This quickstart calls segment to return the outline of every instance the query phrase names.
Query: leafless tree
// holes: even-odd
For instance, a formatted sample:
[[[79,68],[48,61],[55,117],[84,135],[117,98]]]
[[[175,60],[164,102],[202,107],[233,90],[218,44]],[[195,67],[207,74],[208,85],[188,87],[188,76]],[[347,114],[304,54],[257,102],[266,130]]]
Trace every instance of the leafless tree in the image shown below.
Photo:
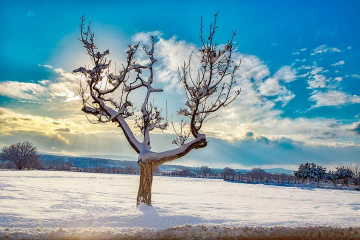
[[[259,180],[261,182],[264,180],[267,175],[267,174],[264,169],[258,168],[253,168],[249,173],[250,177],[251,176],[253,182],[255,180],[253,179]]]
[[[224,180],[234,180],[235,178],[235,170],[231,168],[226,167],[223,172]]]
[[[37,153],[36,147],[30,142],[26,141],[24,142],[19,142],[15,144],[13,144],[8,147],[6,146],[2,148],[1,157],[1,158],[10,162],[14,163],[19,170],[26,168],[36,168],[41,166],[40,156]]]
[[[211,169],[207,166],[202,166],[200,169],[201,172],[204,178],[207,177],[209,177],[211,173]]]
[[[179,70],[179,75],[185,90],[187,101],[184,107],[179,110],[178,114],[184,117],[187,121],[189,132],[186,132],[185,121],[181,121],[181,131],[176,132],[177,138],[172,142],[178,146],[172,150],[161,152],[151,151],[150,132],[157,128],[163,130],[168,127],[168,122],[164,120],[161,110],[149,100],[151,94],[164,91],[153,87],[154,80],[154,65],[157,61],[155,57],[154,37],[151,37],[151,46],[144,45],[142,49],[148,58],[148,64],[141,64],[135,58],[136,53],[139,49],[140,43],[128,46],[126,62],[122,66],[120,71],[116,73],[111,73],[110,68],[111,61],[106,58],[110,54],[110,50],[99,51],[94,41],[94,35],[89,24],[86,28],[84,18],[82,18],[80,39],[93,64],[93,67],[81,67],[75,70],[74,73],[81,73],[85,76],[86,82],[85,86],[81,85],[79,90],[83,103],[82,111],[96,117],[95,123],[101,123],[114,122],[121,128],[127,140],[133,149],[138,154],[138,163],[140,167],[140,182],[137,199],[138,206],[141,202],[151,206],[151,190],[154,170],[161,164],[181,158],[193,150],[207,147],[207,139],[205,134],[201,132],[202,127],[205,122],[213,117],[212,114],[221,108],[229,105],[240,94],[240,90],[234,91],[235,78],[239,65],[233,63],[232,57],[236,45],[233,41],[235,34],[234,31],[231,38],[221,49],[214,41],[215,33],[218,27],[216,22],[217,14],[215,14],[214,22],[210,26],[209,36],[204,37],[202,20],[200,30],[201,48],[199,49],[201,66],[194,75],[191,68],[191,55]],[[131,98],[140,96],[138,90],[142,88],[146,90],[145,96],[138,115],[135,114],[136,109]],[[140,131],[142,135],[141,141],[137,139],[128,124],[128,119],[135,119],[135,125]]]
[[[188,168],[183,168],[185,169],[181,170],[181,174],[182,176],[186,176],[187,177],[192,175],[191,170]]]

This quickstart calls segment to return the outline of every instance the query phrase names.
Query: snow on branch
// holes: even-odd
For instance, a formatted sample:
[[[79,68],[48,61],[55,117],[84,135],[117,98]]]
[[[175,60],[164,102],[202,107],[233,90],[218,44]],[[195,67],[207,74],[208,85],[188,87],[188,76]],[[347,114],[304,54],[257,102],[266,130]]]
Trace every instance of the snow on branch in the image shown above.
[[[200,37],[202,45],[200,49],[201,63],[200,69],[198,69],[196,77],[192,76],[191,71],[191,60],[192,56],[189,57],[189,61],[184,64],[179,70],[180,77],[186,92],[187,101],[184,108],[181,108],[177,113],[190,119],[190,127],[193,137],[197,137],[204,122],[211,119],[211,114],[216,112],[222,107],[226,107],[238,97],[240,90],[234,92],[233,88],[235,83],[235,74],[241,63],[235,64],[232,59],[233,52],[236,47],[233,40],[236,33],[234,31],[231,38],[224,47],[218,50],[218,46],[214,42],[214,36],[217,28],[217,13],[214,17],[214,22],[210,25],[209,36],[205,39],[203,35],[203,25],[201,20],[200,33]]]
[[[85,84],[81,83],[79,90],[83,105],[82,111],[96,119],[93,123],[100,123],[115,122],[123,131],[125,136],[132,147],[139,155],[139,161],[155,160],[158,165],[184,156],[193,149],[203,148],[207,146],[206,135],[200,133],[203,123],[212,118],[211,114],[228,105],[239,95],[241,91],[234,91],[235,75],[240,63],[235,65],[232,60],[232,54],[236,46],[233,41],[235,31],[225,46],[218,50],[218,46],[214,42],[214,37],[217,27],[216,23],[217,13],[206,40],[203,36],[202,23],[200,36],[202,44],[200,49],[201,61],[201,67],[197,72],[197,76],[193,77],[191,73],[191,56],[178,71],[185,89],[187,101],[184,108],[180,108],[179,114],[189,119],[190,132],[185,131],[186,122],[181,120],[179,132],[174,129],[177,137],[173,142],[178,148],[160,153],[151,151],[150,132],[155,129],[165,130],[168,126],[168,122],[162,116],[162,111],[154,103],[149,101],[151,94],[164,91],[152,86],[154,79],[153,66],[157,61],[154,55],[154,37],[151,35],[151,45],[140,47],[145,53],[149,61],[145,64],[141,64],[134,58],[141,44],[128,45],[126,61],[118,72],[110,72],[111,61],[107,59],[110,50],[100,51],[94,40],[95,35],[92,31],[90,23],[85,27],[85,18],[81,18],[80,33],[80,40],[92,62],[92,66],[79,67],[72,72],[82,74],[85,78]],[[138,96],[135,92],[142,87],[146,89],[145,97],[136,115],[132,97]],[[143,135],[143,139],[140,143],[127,123],[128,118],[135,119],[135,125]],[[194,138],[190,142],[186,143],[189,139],[191,133]]]
[[[117,73],[110,72],[111,61],[106,58],[110,54],[110,50],[99,51],[94,39],[95,34],[92,32],[90,23],[85,27],[85,18],[82,16],[80,28],[80,39],[93,64],[93,67],[80,67],[74,70],[73,73],[80,73],[85,76],[86,84],[86,88],[80,83],[79,93],[82,99],[83,105],[82,110],[86,113],[94,116],[98,119],[94,123],[117,122],[122,129],[129,142],[134,149],[138,154],[143,148],[150,149],[150,139],[149,132],[155,128],[164,129],[167,127],[167,123],[162,123],[161,111],[152,104],[148,103],[150,94],[154,92],[161,92],[163,89],[156,89],[152,87],[153,80],[154,76],[153,71],[153,64],[157,62],[154,56],[154,37],[152,37],[152,43],[151,47],[145,46],[142,48],[149,58],[150,62],[146,65],[138,64],[135,55],[139,47],[140,43],[133,45],[128,45],[126,62]],[[146,96],[141,108],[142,116],[138,119],[137,124],[140,128],[144,136],[144,140],[142,144],[136,139],[125,120],[134,115],[135,108],[129,94],[142,87],[147,88]],[[144,79],[142,76],[144,69],[150,72],[148,79]],[[135,80],[130,78],[131,72],[135,72],[136,76]]]

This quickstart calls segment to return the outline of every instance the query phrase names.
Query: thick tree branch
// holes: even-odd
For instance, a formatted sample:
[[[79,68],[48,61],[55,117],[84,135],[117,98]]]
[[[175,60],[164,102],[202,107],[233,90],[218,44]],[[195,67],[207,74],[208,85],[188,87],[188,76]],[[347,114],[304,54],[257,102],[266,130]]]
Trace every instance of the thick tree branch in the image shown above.
[[[164,163],[175,160],[184,156],[187,154],[191,151],[195,149],[203,148],[207,146],[206,135],[202,134],[199,134],[197,138],[181,146],[172,150],[161,152],[159,153],[150,151],[141,153],[139,157],[139,162],[154,161],[154,163],[156,167]]]

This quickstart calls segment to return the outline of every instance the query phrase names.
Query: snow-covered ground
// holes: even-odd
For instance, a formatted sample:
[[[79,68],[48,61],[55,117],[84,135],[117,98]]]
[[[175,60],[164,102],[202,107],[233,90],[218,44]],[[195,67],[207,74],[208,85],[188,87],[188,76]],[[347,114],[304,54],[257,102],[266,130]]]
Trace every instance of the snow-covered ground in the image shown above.
[[[360,227],[360,192],[343,190],[312,189],[233,183],[212,179],[177,178],[173,177],[154,177],[153,186],[153,207],[135,207],[139,176],[67,172],[35,171],[0,171],[0,238],[5,234],[26,233],[34,235],[48,233],[59,234],[88,229],[93,231],[129,233],[133,234],[146,231],[152,232],[187,224],[210,227],[273,227],[277,226],[294,227],[321,226],[344,227]]]

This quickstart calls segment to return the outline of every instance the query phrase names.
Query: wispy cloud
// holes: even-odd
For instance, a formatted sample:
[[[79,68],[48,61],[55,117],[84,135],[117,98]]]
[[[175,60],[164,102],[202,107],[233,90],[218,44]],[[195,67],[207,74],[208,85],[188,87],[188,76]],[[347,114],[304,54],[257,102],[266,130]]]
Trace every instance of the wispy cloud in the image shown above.
[[[351,95],[341,91],[334,90],[330,90],[325,92],[315,91],[310,98],[310,100],[315,102],[315,104],[313,107],[334,106],[338,106],[346,104],[359,103],[360,103],[360,97],[356,95]]]
[[[339,82],[341,82],[343,79],[343,77],[336,77],[333,79]]]
[[[329,47],[326,45],[321,45],[314,49],[312,53],[310,54],[313,56],[317,54],[322,54],[330,52],[342,52],[341,50],[335,47]]]
[[[307,82],[308,86],[307,88],[310,89],[322,88],[326,88],[328,83],[330,82],[330,79],[328,79],[321,73],[325,73],[327,71],[322,67],[313,67],[313,68],[309,73],[309,74]]]
[[[320,74],[314,74],[310,77],[309,78],[307,82],[308,84],[308,89],[320,88],[324,88],[327,87],[327,84],[329,81],[324,75]]]
[[[330,65],[334,66],[340,66],[345,64],[345,61],[343,60],[340,61]]]

